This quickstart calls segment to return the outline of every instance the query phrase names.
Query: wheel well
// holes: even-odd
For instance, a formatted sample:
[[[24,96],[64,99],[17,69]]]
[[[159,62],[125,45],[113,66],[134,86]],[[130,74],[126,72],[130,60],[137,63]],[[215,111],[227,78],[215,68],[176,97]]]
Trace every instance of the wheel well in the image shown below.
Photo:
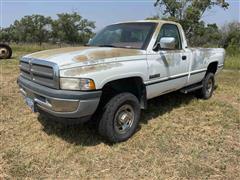
[[[141,105],[141,108],[144,109],[146,108],[146,101],[147,103],[146,96],[146,90],[145,86],[141,77],[133,77],[129,78],[126,78],[112,81],[105,84],[102,90],[103,93],[101,98],[101,102],[105,103],[109,101],[111,98],[117,94],[125,92],[129,92],[135,95],[138,99]]]
[[[207,73],[210,72],[215,74],[217,70],[218,64],[218,62],[213,62],[211,63],[210,63],[207,69]]]

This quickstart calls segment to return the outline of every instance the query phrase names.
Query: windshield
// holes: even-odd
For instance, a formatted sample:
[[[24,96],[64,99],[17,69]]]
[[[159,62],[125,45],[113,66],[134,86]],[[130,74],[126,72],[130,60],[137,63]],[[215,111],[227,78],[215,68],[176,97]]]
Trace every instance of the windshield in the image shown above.
[[[155,29],[156,25],[155,23],[124,23],[120,24],[117,24],[108,26],[98,33],[94,38],[89,41],[88,45],[91,46],[110,47],[125,48],[142,49],[146,49],[147,46]]]

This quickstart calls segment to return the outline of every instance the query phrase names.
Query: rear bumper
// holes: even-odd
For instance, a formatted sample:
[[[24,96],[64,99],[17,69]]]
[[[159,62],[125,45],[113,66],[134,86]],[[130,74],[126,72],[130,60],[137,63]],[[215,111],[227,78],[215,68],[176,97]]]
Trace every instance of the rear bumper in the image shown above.
[[[76,118],[89,119],[93,115],[97,108],[99,103],[102,92],[100,91],[89,92],[75,91],[58,90],[49,88],[35,83],[24,78],[20,76],[17,81],[20,88],[20,93],[25,97],[32,99],[35,105],[36,109],[39,109],[57,117],[68,118]]]

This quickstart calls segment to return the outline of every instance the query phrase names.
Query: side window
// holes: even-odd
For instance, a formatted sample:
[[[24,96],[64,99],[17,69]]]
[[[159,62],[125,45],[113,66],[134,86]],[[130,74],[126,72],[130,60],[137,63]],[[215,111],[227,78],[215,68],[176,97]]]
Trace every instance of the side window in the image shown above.
[[[173,24],[164,24],[161,28],[160,32],[158,36],[156,44],[157,43],[158,43],[162,37],[174,37],[176,41],[175,48],[177,50],[183,49],[182,48],[181,40],[180,36],[179,31],[177,26]]]

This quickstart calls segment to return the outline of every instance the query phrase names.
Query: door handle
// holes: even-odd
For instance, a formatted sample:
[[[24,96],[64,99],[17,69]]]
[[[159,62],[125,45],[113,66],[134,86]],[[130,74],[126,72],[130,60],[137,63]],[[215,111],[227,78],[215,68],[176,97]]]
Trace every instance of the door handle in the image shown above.
[[[188,57],[184,55],[183,57],[182,55],[182,60],[186,60],[187,58]]]

